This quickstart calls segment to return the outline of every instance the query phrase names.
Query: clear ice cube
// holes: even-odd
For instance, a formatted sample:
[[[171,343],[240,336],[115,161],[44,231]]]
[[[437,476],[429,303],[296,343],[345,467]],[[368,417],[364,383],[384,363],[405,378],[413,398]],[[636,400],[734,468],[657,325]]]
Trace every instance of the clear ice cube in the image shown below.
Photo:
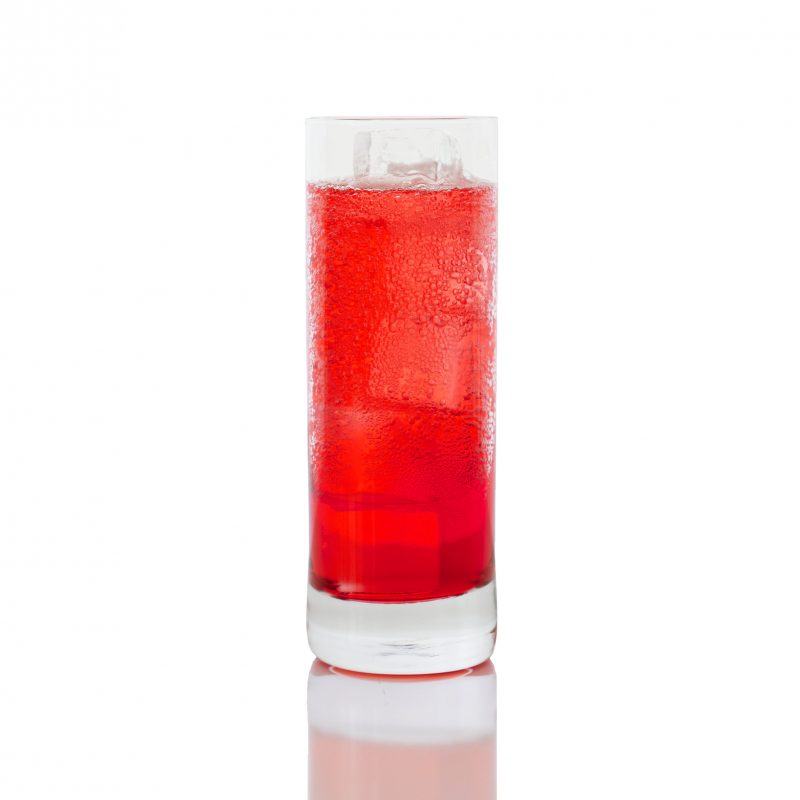
[[[376,180],[432,184],[447,184],[459,182],[463,176],[462,163],[457,141],[442,131],[431,129],[416,129],[412,131],[388,130],[359,132],[354,139],[354,173],[356,178],[362,180]]]

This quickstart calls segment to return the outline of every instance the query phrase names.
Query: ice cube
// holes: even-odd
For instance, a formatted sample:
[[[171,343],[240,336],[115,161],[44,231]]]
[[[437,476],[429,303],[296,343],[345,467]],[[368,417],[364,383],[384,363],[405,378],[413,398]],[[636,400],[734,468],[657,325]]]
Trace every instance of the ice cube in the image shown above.
[[[462,164],[458,144],[454,138],[440,130],[420,128],[409,131],[397,130],[366,131],[356,134],[354,142],[354,174],[357,179],[396,182],[400,183],[447,184],[459,182],[463,176]]]

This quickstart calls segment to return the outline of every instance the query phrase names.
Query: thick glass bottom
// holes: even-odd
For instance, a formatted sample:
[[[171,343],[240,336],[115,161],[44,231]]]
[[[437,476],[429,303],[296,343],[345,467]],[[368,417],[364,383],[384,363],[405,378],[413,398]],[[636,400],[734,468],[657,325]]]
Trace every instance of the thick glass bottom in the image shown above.
[[[308,636],[311,649],[318,658],[331,665],[353,671],[380,674],[436,674],[468,668],[481,663],[490,657],[494,648],[496,620],[496,600],[495,585],[493,581],[487,585],[458,596],[428,601],[401,603],[383,603],[342,600],[308,586]]]

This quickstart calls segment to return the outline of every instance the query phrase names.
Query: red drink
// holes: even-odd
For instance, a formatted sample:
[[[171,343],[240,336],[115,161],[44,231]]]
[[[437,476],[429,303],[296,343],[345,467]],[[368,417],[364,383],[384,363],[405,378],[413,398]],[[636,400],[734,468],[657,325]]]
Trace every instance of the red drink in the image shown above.
[[[496,212],[496,191],[490,184],[476,184],[458,188],[357,188],[311,183],[308,188],[309,220],[309,416],[311,545],[310,580],[312,587],[343,599],[388,602],[428,600],[458,595],[489,583],[494,577],[493,548]]]

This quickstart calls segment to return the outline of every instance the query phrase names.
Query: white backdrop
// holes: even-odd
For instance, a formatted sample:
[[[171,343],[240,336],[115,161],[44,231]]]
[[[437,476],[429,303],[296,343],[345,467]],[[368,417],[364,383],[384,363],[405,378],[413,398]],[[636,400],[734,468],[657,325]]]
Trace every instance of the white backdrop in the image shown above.
[[[303,634],[307,545],[305,402],[303,118],[320,114],[497,114],[500,119],[500,298],[497,538],[500,624],[496,663],[499,698],[499,794],[500,798],[796,798],[800,792],[798,650],[799,416],[800,23],[795,2],[720,0],[502,3],[250,2],[3,0],[0,10],[0,797],[7,798],[303,798],[306,790],[306,681],[311,659]]]

